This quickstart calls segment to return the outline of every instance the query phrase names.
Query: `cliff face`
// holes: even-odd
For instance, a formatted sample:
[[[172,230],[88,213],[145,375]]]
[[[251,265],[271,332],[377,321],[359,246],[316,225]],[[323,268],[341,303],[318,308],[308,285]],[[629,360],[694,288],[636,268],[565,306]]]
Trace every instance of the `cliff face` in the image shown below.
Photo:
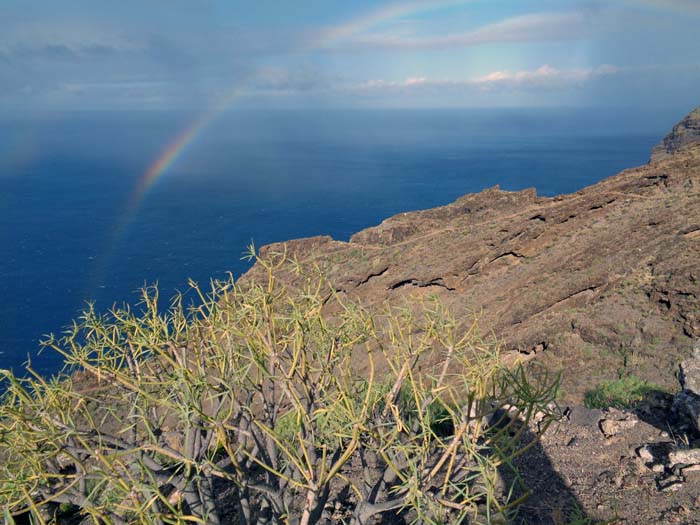
[[[422,299],[436,294],[467,326],[477,317],[482,335],[498,337],[513,355],[537,359],[551,368],[564,370],[564,398],[579,401],[584,391],[602,379],[614,378],[621,367],[646,379],[673,387],[677,362],[700,334],[700,144],[690,144],[695,112],[678,126],[664,143],[670,154],[657,155],[651,164],[626,171],[576,193],[552,198],[537,197],[535,190],[508,192],[495,188],[465,196],[444,207],[398,215],[356,234],[347,244],[324,237],[298,240],[266,247],[262,252],[283,251],[297,256],[308,273],[317,264],[340,294],[377,309],[386,301],[398,305],[415,305]],[[261,269],[255,266],[243,279],[254,277]]]
[[[672,132],[663,139],[662,142],[655,147],[652,152],[652,161],[660,160],[674,153],[686,145],[700,142],[700,106],[694,110],[673,128]]]

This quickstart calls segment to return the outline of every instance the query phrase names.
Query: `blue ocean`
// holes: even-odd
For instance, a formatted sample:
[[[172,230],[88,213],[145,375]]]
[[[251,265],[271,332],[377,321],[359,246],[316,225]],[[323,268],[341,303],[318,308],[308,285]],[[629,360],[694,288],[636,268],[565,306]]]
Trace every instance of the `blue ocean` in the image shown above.
[[[542,196],[573,192],[627,168],[647,162],[651,149],[679,116],[675,114],[610,111],[498,109],[470,110],[235,111],[221,114],[182,140],[199,116],[194,113],[142,112],[86,112],[0,115],[0,368],[20,368],[29,357],[40,372],[55,372],[61,364],[51,352],[37,353],[43,334],[60,333],[90,300],[101,310],[138,299],[135,291],[145,284],[158,283],[163,298],[187,287],[188,277],[202,284],[231,272],[239,276],[250,264],[241,258],[247,246],[325,233],[341,240],[396,213],[447,204],[462,195],[496,185],[511,191],[534,186]],[[163,169],[145,186],[144,177],[160,159]]]

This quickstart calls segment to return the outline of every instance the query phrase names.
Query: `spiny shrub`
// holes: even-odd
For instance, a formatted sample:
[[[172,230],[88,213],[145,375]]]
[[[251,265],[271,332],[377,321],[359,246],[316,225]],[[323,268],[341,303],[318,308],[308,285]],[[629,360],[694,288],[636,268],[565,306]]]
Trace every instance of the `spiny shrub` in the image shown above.
[[[1,370],[5,390],[0,403],[0,506],[8,523],[22,513],[36,524],[56,520],[56,509],[72,509],[90,524],[243,523],[302,524],[337,522],[365,524],[386,513],[399,513],[414,523],[468,523],[504,515],[520,501],[514,494],[523,494],[512,461],[538,438],[528,439],[528,423],[537,411],[546,415],[542,430],[553,415],[548,407],[556,394],[557,379],[544,376],[534,381],[520,369],[503,367],[498,347],[480,342],[475,326],[464,330],[438,302],[415,309],[392,308],[373,316],[356,304],[343,302],[319,276],[300,280],[306,284],[291,291],[276,276],[290,261],[275,255],[258,262],[267,278],[242,286],[232,281],[215,282],[207,295],[192,283],[199,304],[188,308],[178,296],[168,311],[159,312],[156,289],[145,289],[138,311],[125,307],[101,315],[89,308],[64,337],[48,339],[45,344],[65,357],[66,372],[49,380],[31,371],[23,378]],[[327,302],[334,304],[334,315],[327,315]],[[518,417],[501,417],[505,409]]]

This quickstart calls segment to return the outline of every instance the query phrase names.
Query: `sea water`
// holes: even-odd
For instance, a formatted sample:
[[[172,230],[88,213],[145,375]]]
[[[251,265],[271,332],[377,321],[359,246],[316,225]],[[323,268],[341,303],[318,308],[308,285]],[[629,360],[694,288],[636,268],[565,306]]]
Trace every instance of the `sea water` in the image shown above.
[[[36,353],[43,334],[60,333],[90,300],[98,310],[139,299],[135,291],[145,284],[158,283],[164,299],[187,287],[188,277],[202,284],[231,272],[238,277],[250,264],[240,258],[248,246],[322,234],[341,240],[396,213],[447,204],[462,195],[499,184],[503,190],[517,190],[530,187],[547,196],[575,191],[649,159],[650,150],[679,115],[657,112],[652,115],[629,111],[501,109],[471,110],[234,111],[220,114],[203,126],[192,128],[201,115],[181,112],[80,112],[0,115],[0,368],[20,368],[29,357],[40,372],[55,372],[61,361],[53,352]]]

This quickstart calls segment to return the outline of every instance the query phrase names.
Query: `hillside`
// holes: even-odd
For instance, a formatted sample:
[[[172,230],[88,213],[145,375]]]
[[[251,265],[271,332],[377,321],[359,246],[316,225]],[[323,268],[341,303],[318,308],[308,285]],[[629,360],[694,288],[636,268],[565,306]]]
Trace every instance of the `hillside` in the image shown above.
[[[700,334],[700,141],[697,110],[684,119],[659,146],[651,163],[623,172],[573,194],[551,198],[539,197],[533,188],[517,192],[502,191],[497,187],[464,196],[444,207],[400,214],[354,235],[347,243],[325,237],[294,240],[264,247],[262,252],[285,252],[298,258],[309,273],[314,264],[321,268],[340,295],[360,301],[372,308],[388,301],[394,304],[414,304],[420,298],[436,295],[469,325],[477,317],[482,335],[500,339],[511,354],[534,358],[554,369],[563,369],[563,400],[579,402],[586,390],[603,379],[614,378],[620,368],[673,389],[678,362]],[[254,277],[260,268],[254,267],[243,279]]]
[[[389,304],[411,307],[434,295],[450,307],[468,328],[477,318],[482,336],[501,340],[510,359],[525,359],[562,372],[561,419],[534,449],[517,461],[519,470],[534,494],[522,507],[519,522],[531,524],[600,523],[698,523],[700,476],[700,434],[697,430],[700,392],[684,378],[677,397],[655,390],[635,410],[589,410],[581,406],[585,394],[605,380],[636,375],[671,393],[679,391],[678,366],[696,346],[696,356],[683,364],[686,371],[700,368],[700,112],[696,108],[655,148],[649,164],[628,170],[575,193],[551,198],[538,197],[534,189],[511,193],[495,188],[464,196],[445,207],[400,214],[354,235],[348,243],[322,237],[295,240],[264,247],[262,253],[284,253],[301,261],[302,274],[322,270],[342,298],[358,300],[372,310]],[[262,270],[255,265],[243,279],[253,278]],[[286,275],[291,285],[301,278],[290,272]]]

